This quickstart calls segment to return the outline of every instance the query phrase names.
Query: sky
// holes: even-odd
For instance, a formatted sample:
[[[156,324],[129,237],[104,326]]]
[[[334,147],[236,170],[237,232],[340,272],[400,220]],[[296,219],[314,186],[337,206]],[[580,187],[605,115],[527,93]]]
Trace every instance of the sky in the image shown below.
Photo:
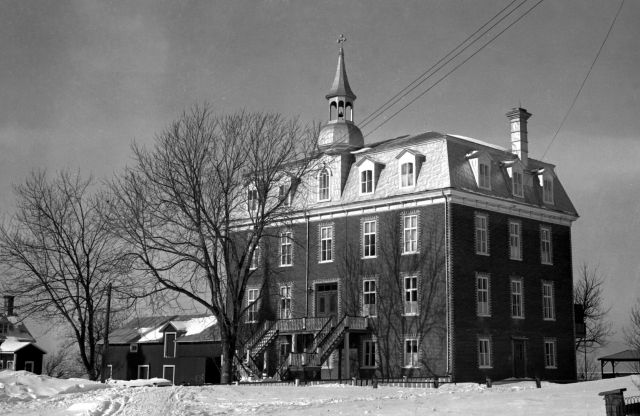
[[[131,162],[130,143],[152,144],[155,136],[189,107],[207,101],[218,114],[240,110],[277,112],[306,122],[327,120],[328,106],[325,98],[335,74],[338,35],[346,34],[345,57],[350,84],[357,97],[354,106],[356,123],[378,108],[507,5],[511,0],[419,0],[289,1],[283,0],[185,1],[4,0],[0,20],[0,215],[10,215],[15,204],[11,184],[21,183],[33,169],[73,169],[107,179]],[[557,174],[581,216],[573,225],[573,263],[597,267],[606,280],[605,293],[619,341],[632,304],[640,297],[640,137],[640,24],[640,1],[627,1],[574,107],[555,140],[550,145],[604,39],[620,3],[616,1],[577,0],[545,1],[422,97],[376,131],[370,132],[384,117],[362,129],[368,142],[430,130],[467,136],[508,147],[509,129],[506,111],[520,105],[533,114],[529,122],[530,156],[555,164]],[[615,341],[610,348],[617,350],[623,346]],[[523,11],[536,3],[528,1]]]

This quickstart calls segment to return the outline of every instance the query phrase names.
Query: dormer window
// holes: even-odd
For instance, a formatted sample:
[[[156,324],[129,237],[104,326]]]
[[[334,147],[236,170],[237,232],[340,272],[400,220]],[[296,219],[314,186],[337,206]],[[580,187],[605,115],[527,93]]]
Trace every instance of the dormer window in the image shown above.
[[[287,207],[291,205],[292,195],[291,190],[290,192],[290,187],[286,185],[280,185],[279,188],[279,200],[283,202],[281,202],[282,206]]]
[[[551,177],[546,177],[544,178],[543,179],[543,202],[545,203],[552,204],[554,203],[553,190],[553,178]]]
[[[322,169],[318,175],[318,201],[329,201],[329,174],[327,169]]]
[[[512,191],[513,195],[519,197],[523,197],[523,173],[518,171],[514,171],[512,175]]]
[[[373,192],[373,170],[367,169],[369,170],[364,170],[360,172],[361,178],[361,184],[360,193],[363,194],[369,194]]]
[[[406,187],[413,187],[415,184],[415,178],[414,174],[415,170],[414,163],[410,162],[405,163],[401,164],[401,187],[405,188]]]
[[[251,189],[249,190],[248,191],[248,199],[247,197],[248,204],[248,208],[251,212],[257,210],[258,206],[258,191],[255,189]]]
[[[538,178],[539,182],[542,192],[542,197],[543,203],[548,204],[554,204],[554,178],[552,173],[548,168],[544,168],[537,171]]]
[[[490,168],[490,164],[481,162],[479,162],[479,171],[478,186],[481,188],[491,190],[490,174],[491,176]]]
[[[491,190],[491,160],[487,154],[474,150],[467,154],[466,157],[469,161],[472,170],[475,177],[477,186],[482,189]]]

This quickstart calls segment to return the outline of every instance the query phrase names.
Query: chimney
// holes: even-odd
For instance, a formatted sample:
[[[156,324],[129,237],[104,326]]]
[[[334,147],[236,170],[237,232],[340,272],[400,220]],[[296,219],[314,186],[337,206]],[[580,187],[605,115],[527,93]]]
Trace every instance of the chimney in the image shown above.
[[[6,295],[4,297],[4,311],[7,317],[12,316],[14,316],[14,296],[10,296]]]
[[[511,147],[512,153],[518,156],[525,167],[528,165],[528,146],[527,125],[527,121],[532,115],[525,109],[519,107],[511,109],[506,115],[510,120],[511,140]]]

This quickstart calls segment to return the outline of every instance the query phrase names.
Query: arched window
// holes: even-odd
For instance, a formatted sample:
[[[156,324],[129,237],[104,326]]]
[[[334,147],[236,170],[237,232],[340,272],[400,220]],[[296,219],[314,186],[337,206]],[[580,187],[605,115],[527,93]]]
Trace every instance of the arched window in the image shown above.
[[[318,175],[318,201],[325,201],[329,200],[329,174],[327,170],[323,169]]]
[[[331,121],[336,119],[337,117],[337,105],[335,101],[332,101],[330,105],[330,111],[329,120]]]
[[[344,103],[343,101],[339,101],[338,106],[338,119],[340,119],[340,120],[344,119]]]
[[[345,117],[347,121],[353,121],[353,108],[351,103],[349,102],[347,102],[346,107],[346,113]]]

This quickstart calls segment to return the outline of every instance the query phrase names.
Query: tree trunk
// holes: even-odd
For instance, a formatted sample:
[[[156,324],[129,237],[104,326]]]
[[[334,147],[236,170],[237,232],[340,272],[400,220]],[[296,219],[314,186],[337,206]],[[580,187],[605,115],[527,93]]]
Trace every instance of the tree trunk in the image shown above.
[[[221,376],[221,384],[231,384],[233,381],[233,372],[235,355],[236,339],[235,334],[222,333],[221,345],[222,349]]]

